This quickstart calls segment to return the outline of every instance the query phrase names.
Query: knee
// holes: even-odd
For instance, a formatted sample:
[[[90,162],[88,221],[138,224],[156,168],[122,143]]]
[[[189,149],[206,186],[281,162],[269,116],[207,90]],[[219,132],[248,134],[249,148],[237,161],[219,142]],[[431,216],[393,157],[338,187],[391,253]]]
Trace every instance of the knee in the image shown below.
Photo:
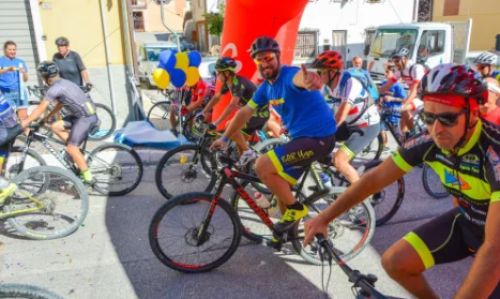
[[[57,121],[53,123],[50,126],[51,130],[52,130],[56,132],[60,132],[64,130],[64,128],[60,121]]]
[[[395,246],[399,244],[397,243],[391,247],[383,254],[381,258],[381,262],[382,266],[386,272],[390,277],[394,279],[399,277],[403,275],[415,275],[422,271],[420,271],[414,267],[410,266],[412,263],[408,259],[408,255],[405,251],[401,250],[401,246]]]
[[[68,144],[66,147],[66,151],[69,153],[79,152],[79,148],[78,147],[74,145]]]
[[[340,170],[346,169],[344,168],[349,165],[349,157],[341,150],[340,150],[335,153],[335,154],[332,161],[336,168],[337,168]]]

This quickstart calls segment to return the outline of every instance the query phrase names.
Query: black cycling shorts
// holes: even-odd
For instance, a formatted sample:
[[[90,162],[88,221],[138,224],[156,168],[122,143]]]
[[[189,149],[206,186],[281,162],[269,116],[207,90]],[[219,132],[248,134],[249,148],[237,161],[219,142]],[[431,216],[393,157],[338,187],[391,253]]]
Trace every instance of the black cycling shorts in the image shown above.
[[[256,130],[261,130],[265,124],[266,124],[270,117],[266,118],[253,117],[248,121],[246,122],[244,126],[241,130],[242,133],[248,137],[252,135]]]
[[[280,175],[291,184],[295,185],[302,175],[304,171],[304,167],[311,165],[314,161],[323,160],[323,158],[328,157],[335,147],[335,134],[324,137],[301,137],[294,139],[287,143],[278,147],[273,150],[268,152],[267,154],[273,163],[276,169]]]
[[[61,120],[65,129],[70,130],[70,134],[68,144],[73,145],[78,147],[85,141],[87,137],[89,132],[98,121],[97,115],[93,115],[88,117],[82,117],[76,118],[73,116],[69,116],[65,117]]]
[[[408,234],[404,238],[417,252],[420,256],[424,264],[426,269],[436,265],[458,261],[475,254],[477,252],[484,241],[485,232],[484,227],[478,226],[466,220],[460,212],[459,208],[455,208],[435,218],[429,222],[424,224]],[[500,283],[489,298],[494,299],[500,298]]]

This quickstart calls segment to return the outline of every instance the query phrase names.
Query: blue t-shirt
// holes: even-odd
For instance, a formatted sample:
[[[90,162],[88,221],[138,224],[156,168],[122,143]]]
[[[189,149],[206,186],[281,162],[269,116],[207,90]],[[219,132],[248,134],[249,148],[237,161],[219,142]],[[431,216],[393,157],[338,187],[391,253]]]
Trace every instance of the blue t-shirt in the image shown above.
[[[381,95],[382,97],[387,96],[391,96],[397,98],[404,99],[408,98],[405,90],[403,86],[398,82],[397,81],[394,85]],[[399,107],[402,105],[402,102],[397,102],[395,101],[391,102],[387,102],[384,97],[383,105],[388,108]],[[391,117],[387,119],[392,122],[400,121],[399,120],[399,118]],[[381,83],[382,86],[386,84],[387,80]]]
[[[267,81],[263,82],[256,91],[252,99],[248,104],[254,109],[259,106],[267,104],[271,104],[275,110],[279,113],[292,138],[305,137],[325,137],[334,134],[337,130],[336,122],[332,111],[319,91],[309,91],[305,89],[297,87],[293,84],[293,78],[300,69],[299,67],[283,66],[277,80],[272,84]]]
[[[0,76],[0,91],[11,91],[15,90],[16,91],[20,89],[19,84],[19,71],[14,71],[12,72],[7,72]],[[4,56],[0,58],[0,68],[3,70],[12,67],[19,68],[19,64],[22,64],[26,72],[29,72],[24,61],[20,59],[16,58],[12,59],[12,60]]]

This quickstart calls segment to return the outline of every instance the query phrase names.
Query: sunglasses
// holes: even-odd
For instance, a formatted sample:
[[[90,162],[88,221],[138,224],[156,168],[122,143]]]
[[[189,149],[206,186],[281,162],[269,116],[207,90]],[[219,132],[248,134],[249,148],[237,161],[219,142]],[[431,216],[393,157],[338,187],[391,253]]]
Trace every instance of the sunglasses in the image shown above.
[[[274,60],[275,58],[275,54],[273,53],[268,55],[267,55],[263,57],[255,58],[254,60],[257,65],[261,65],[264,62],[268,63]]]
[[[392,61],[394,64],[400,63],[401,61],[401,59],[399,58],[393,58]]]
[[[462,110],[461,112],[457,113],[448,113],[436,114],[425,112],[422,113],[423,118],[426,125],[433,125],[437,119],[438,120],[439,120],[442,125],[447,127],[451,127],[455,126],[458,122],[458,117],[459,119],[460,115],[464,114],[468,111],[466,110]]]
[[[487,65],[482,65],[478,64],[477,66],[476,64],[477,70],[481,71],[487,67],[490,67]]]

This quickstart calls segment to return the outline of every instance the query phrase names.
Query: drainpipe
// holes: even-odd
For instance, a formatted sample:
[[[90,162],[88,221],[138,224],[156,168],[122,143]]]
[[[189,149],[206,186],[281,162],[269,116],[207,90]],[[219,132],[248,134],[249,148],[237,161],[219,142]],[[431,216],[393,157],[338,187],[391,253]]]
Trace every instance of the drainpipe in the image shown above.
[[[419,0],[414,0],[413,16],[413,20],[414,22],[418,22],[419,10]]]
[[[181,51],[180,42],[180,38],[179,40],[178,34],[168,27],[168,26],[165,19],[164,6],[164,1],[160,1],[161,9],[161,16],[164,27],[171,32],[174,36],[177,42],[177,48],[179,52]]]
[[[126,15],[127,23],[128,21],[128,26],[125,24],[124,26],[128,28],[128,35],[125,35],[130,38],[130,42],[129,44],[131,47],[132,57],[133,69],[135,76],[136,83],[139,83],[138,78],[137,76],[140,75],[139,70],[137,59],[138,55],[137,54],[136,44],[135,40],[133,21],[131,17],[132,11],[131,1],[129,0],[122,0],[122,3],[124,3],[123,7],[124,11],[124,18]]]
[[[116,116],[116,106],[114,90],[112,80],[113,77],[112,74],[110,62],[109,48],[108,39],[108,33],[106,20],[105,15],[105,7],[104,0],[100,0],[101,8],[101,17],[103,28],[104,39],[104,43],[106,59],[107,66],[108,80],[110,92],[112,108],[112,113],[113,111],[114,116]]]
[[[126,56],[127,74],[127,76],[135,71],[134,70],[132,64],[132,56],[131,49],[130,45],[131,45],[129,28],[128,25],[128,14],[127,9],[126,0],[122,0],[121,2],[122,10],[123,22],[122,26],[124,31]]]

